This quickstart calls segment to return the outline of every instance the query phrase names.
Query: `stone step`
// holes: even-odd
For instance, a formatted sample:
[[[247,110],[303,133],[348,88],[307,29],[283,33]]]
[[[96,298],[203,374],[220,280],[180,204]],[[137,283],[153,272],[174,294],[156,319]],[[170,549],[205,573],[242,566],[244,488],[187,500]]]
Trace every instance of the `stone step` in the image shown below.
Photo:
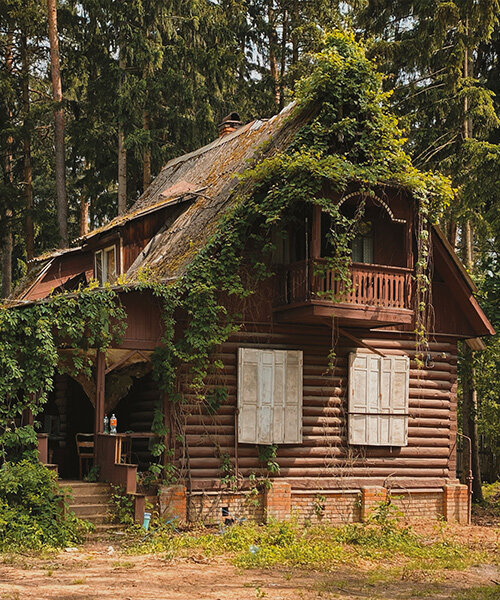
[[[70,505],[70,509],[74,512],[77,517],[83,518],[97,514],[102,514],[107,513],[107,504],[97,503],[91,504],[76,504]]]
[[[92,523],[97,526],[102,525],[105,527],[110,527],[114,524],[111,523],[111,516],[107,513],[101,513],[89,515],[79,515],[75,513],[78,518],[88,521]]]
[[[110,484],[106,483],[96,482],[90,482],[75,480],[59,480],[58,483],[59,487],[64,488],[70,488],[76,492],[83,490],[105,490],[110,491]]]
[[[95,493],[87,494],[89,493],[82,494],[78,493],[77,495],[73,493],[71,498],[69,499],[68,504],[70,506],[88,504],[99,504],[106,505],[109,503],[110,495],[106,490],[102,492]]]

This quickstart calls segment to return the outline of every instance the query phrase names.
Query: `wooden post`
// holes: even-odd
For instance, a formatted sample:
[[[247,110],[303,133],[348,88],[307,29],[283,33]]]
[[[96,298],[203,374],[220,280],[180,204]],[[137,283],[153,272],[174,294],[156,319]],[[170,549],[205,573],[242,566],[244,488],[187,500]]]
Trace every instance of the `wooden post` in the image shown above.
[[[96,360],[96,389],[95,412],[95,419],[94,434],[96,435],[103,432],[104,428],[103,424],[104,416],[105,386],[105,372],[106,368],[105,361],[105,353],[99,350],[98,349]]]
[[[312,226],[312,231],[310,249],[310,263],[309,261],[310,266],[306,272],[308,281],[308,298],[317,292],[316,279],[317,279],[314,273],[314,260],[320,258],[321,254],[321,217],[322,213],[320,205],[313,205]]]
[[[310,258],[315,259],[320,258],[321,254],[321,217],[322,213],[320,205],[313,205],[312,230],[312,235],[310,251]]]
[[[22,425],[25,426],[27,425],[32,426],[34,425],[34,417],[31,408],[26,408],[23,410],[22,417]]]

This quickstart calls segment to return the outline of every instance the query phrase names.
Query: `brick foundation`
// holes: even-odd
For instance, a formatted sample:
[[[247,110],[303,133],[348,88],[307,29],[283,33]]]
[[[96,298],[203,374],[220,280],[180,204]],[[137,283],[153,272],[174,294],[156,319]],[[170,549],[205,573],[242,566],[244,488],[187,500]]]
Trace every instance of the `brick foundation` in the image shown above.
[[[178,519],[179,522],[185,522],[187,513],[187,504],[186,487],[182,485],[175,485],[173,486],[165,486],[160,489],[159,494],[160,515],[165,519]]]
[[[363,487],[361,490],[361,521],[365,522],[380,503],[385,501],[387,498],[387,489],[382,487]]]
[[[455,521],[461,524],[467,524],[468,520],[468,491],[467,486],[458,484],[456,485],[447,485],[444,487],[443,504],[443,512],[444,518],[448,521]]]
[[[160,508],[163,519],[178,517],[180,521],[211,523],[216,524],[249,520],[263,522],[270,518],[278,520],[293,518],[302,523],[327,523],[335,525],[366,521],[381,502],[390,498],[391,504],[399,510],[406,521],[428,520],[442,518],[463,524],[467,524],[467,487],[459,484],[447,485],[443,488],[399,489],[389,490],[383,487],[365,487],[357,489],[294,490],[287,481],[274,480],[271,487],[264,492],[252,491],[194,491],[187,500],[186,488],[181,485],[162,488],[160,495]]]
[[[271,487],[264,492],[264,504],[266,520],[268,519],[283,520],[289,519],[291,515],[291,486],[288,482],[282,481],[273,481]]]
[[[262,494],[250,491],[234,492],[221,491],[221,492],[209,491],[211,492],[196,492],[192,493],[189,502],[189,522],[198,523],[196,522],[219,524],[224,523],[229,519],[234,521],[249,520],[254,520],[260,522],[264,521],[264,510]]]

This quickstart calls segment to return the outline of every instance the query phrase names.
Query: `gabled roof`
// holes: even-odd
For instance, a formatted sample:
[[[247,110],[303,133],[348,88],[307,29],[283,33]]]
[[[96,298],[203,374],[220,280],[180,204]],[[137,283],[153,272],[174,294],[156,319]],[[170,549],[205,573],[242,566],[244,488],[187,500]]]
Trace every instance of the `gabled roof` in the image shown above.
[[[183,270],[214,232],[221,218],[235,201],[235,189],[239,181],[238,176],[255,163],[258,158],[270,155],[276,151],[287,147],[300,127],[306,122],[308,116],[291,114],[292,105],[288,105],[282,112],[268,120],[256,120],[236,130],[193,152],[172,160],[165,166],[148,189],[138,200],[128,214],[130,218],[156,207],[163,207],[182,197],[194,200],[169,227],[162,228],[139,255],[126,274],[128,280],[133,281],[139,270],[146,267],[152,269],[155,274],[163,279],[175,278],[182,274]]]
[[[42,279],[54,261],[64,260],[66,254],[85,250],[86,243],[123,226],[150,213],[181,205],[181,212],[169,213],[171,218],[165,218],[165,223],[137,257],[124,276],[132,284],[142,269],[147,268],[163,280],[174,280],[180,276],[190,262],[216,230],[220,220],[237,200],[235,190],[241,174],[260,160],[288,147],[301,127],[309,120],[315,109],[294,111],[292,104],[269,120],[255,120],[195,151],[169,161],[147,189],[127,213],[92,231],[78,240],[83,247],[55,251],[33,261],[34,267],[10,299],[16,302],[21,301]],[[435,227],[436,241],[435,250],[439,255],[444,268],[449,274],[451,286],[462,309],[469,316],[477,335],[493,334],[494,330],[473,295],[477,288],[443,234]]]

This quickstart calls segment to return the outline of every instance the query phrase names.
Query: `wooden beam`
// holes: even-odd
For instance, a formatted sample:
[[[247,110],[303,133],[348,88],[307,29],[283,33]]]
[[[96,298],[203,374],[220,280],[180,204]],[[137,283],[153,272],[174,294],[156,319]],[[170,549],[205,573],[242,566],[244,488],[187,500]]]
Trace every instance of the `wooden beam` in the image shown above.
[[[350,334],[343,329],[339,328],[339,334],[344,336],[353,341],[357,344],[373,352],[382,357],[383,357],[387,356],[375,348],[367,344],[358,338]]]
[[[95,417],[94,434],[96,435],[103,432],[104,428],[103,424],[104,416],[105,394],[105,373],[106,369],[105,364],[105,352],[101,351],[97,351],[96,368],[96,390],[95,413]]]
[[[104,371],[106,376],[108,374],[123,364],[138,352],[137,350],[132,350],[129,352],[121,359],[114,363]]]

